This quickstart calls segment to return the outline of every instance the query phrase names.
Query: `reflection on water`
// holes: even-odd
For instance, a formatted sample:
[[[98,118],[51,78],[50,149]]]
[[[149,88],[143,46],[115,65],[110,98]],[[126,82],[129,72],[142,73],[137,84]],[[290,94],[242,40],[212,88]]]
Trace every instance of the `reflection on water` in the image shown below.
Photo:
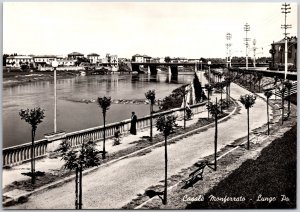
[[[180,74],[176,77],[169,79],[167,74],[161,73],[156,75],[141,74],[137,75],[121,74],[89,76],[81,76],[70,79],[62,79],[57,81],[57,94],[58,98],[57,115],[57,120],[58,130],[63,130],[69,132],[96,126],[103,124],[102,119],[102,114],[96,102],[88,104],[72,100],[87,100],[96,99],[101,96],[110,96],[114,99],[145,99],[144,93],[150,89],[155,89],[157,98],[163,98],[171,93],[172,90],[176,88],[181,84],[189,83],[193,78],[193,74]],[[6,147],[28,142],[30,141],[30,125],[21,120],[18,114],[21,109],[37,107],[38,106],[45,109],[45,119],[38,127],[36,139],[44,138],[44,134],[49,133],[53,131],[53,109],[54,97],[53,82],[44,82],[40,81],[22,85],[3,88],[3,147]],[[147,115],[149,110],[149,105],[117,104],[113,104],[108,112],[107,122],[110,123],[130,118],[131,112],[135,111],[138,117]]]

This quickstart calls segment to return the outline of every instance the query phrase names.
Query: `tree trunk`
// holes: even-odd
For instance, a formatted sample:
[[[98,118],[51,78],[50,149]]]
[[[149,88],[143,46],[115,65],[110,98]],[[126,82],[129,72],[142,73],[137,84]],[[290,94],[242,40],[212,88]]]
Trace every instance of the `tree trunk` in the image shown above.
[[[284,118],[284,91],[282,91],[282,124],[283,126]]]
[[[221,110],[221,114],[222,112],[222,107],[223,103],[222,98],[223,88],[221,86],[221,102],[220,100],[221,104],[220,103]]]
[[[268,136],[270,134],[269,123],[269,99],[267,96],[267,117],[268,131]]]
[[[215,145],[214,151],[215,155],[214,153],[215,165],[215,172],[217,169],[217,137],[218,131],[217,126],[218,128],[217,123],[217,113],[215,116],[215,137],[214,141]]]
[[[184,130],[186,127],[186,97],[184,93]]]
[[[153,109],[153,105],[151,102],[150,107],[150,142],[152,142],[153,132],[153,124],[152,119]]]
[[[165,136],[165,182],[164,193],[163,204],[166,205],[167,203],[167,173],[168,163],[167,148],[167,136]]]
[[[82,209],[82,164],[80,164],[80,168],[79,173],[80,171],[79,175],[80,173],[79,178],[79,209]]]
[[[107,114],[103,113],[104,126],[103,131],[104,129],[103,134],[103,148],[102,159],[105,159],[106,158],[105,151],[105,141],[106,137],[105,139],[106,135],[105,132],[106,130],[105,125],[106,119],[106,115]]]
[[[208,106],[210,102],[210,100],[209,102],[210,96],[210,92],[208,90]],[[208,111],[208,121],[209,119],[209,109]]]
[[[291,112],[290,108],[291,98],[291,90],[289,87],[288,93],[289,97],[288,98],[288,118],[290,116],[290,112]]]
[[[250,145],[249,132],[250,131],[249,126],[249,107],[247,110],[247,114],[248,128],[248,133],[247,138],[248,142],[247,149],[249,150],[250,149]]]
[[[35,129],[32,129],[32,138],[31,153],[31,170],[32,178],[31,176],[32,184],[36,183],[35,182],[35,162],[34,164],[35,160],[35,156],[34,145],[35,133]]]
[[[75,173],[76,173],[75,184],[75,209],[78,209],[78,174],[79,170],[80,169],[76,168]]]

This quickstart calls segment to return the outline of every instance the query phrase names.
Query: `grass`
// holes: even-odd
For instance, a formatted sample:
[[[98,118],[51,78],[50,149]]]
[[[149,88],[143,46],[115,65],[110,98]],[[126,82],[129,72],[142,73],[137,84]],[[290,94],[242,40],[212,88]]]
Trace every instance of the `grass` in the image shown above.
[[[262,151],[260,156],[255,160],[247,160],[237,169],[205,195],[205,201],[201,202],[194,202],[187,206],[187,209],[198,209],[202,208],[211,209],[226,208],[245,209],[262,208],[267,209],[292,208],[296,207],[296,146],[297,127],[296,125],[286,132],[282,138],[278,138]],[[238,197],[242,196],[245,197],[245,201],[239,202],[233,202],[229,201],[225,203],[221,201],[209,201],[209,196],[212,195],[218,197]],[[277,199],[270,203],[256,201],[260,194],[264,197],[274,197]],[[281,201],[281,195],[286,195],[289,199],[289,201]]]

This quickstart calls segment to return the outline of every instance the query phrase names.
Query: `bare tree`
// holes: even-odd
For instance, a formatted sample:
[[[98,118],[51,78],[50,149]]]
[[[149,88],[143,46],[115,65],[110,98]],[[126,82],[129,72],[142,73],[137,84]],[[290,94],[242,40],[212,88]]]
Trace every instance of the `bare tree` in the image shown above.
[[[264,92],[265,97],[266,95],[267,101],[267,118],[268,132],[268,136],[270,134],[269,123],[269,100],[270,98],[273,94],[274,93],[270,90],[268,90]]]
[[[75,178],[75,209],[82,209],[82,174],[83,170],[92,167],[100,165],[100,153],[95,147],[96,144],[92,141],[86,138],[85,138],[82,144],[79,148],[72,148],[67,142],[67,141],[61,143],[60,150],[62,154],[62,158],[65,162],[64,167],[67,169],[71,170],[75,170],[76,177]]]
[[[103,120],[104,124],[103,133],[103,149],[102,158],[104,159],[106,158],[105,143],[105,133],[106,115],[107,111],[109,108],[111,104],[111,97],[105,97],[105,96],[101,98],[99,96],[98,99],[98,105],[102,108]]]
[[[249,136],[250,132],[248,131],[250,131],[249,126],[249,108],[250,108],[255,104],[256,96],[254,95],[247,94],[240,97],[240,102],[244,105],[247,110],[247,116],[248,132],[247,140],[248,142],[247,148],[249,151],[250,147],[250,141]]]
[[[218,116],[222,113],[219,109],[219,106],[217,101],[217,97],[216,100],[215,104],[211,102],[208,103],[207,108],[210,113],[211,113],[214,118],[215,122],[215,134],[214,139],[215,149],[214,147],[215,152],[214,156],[215,162],[215,172],[217,169],[217,161],[216,157],[217,153],[217,146],[218,130],[218,122],[217,124]]]
[[[153,135],[153,117],[152,119],[153,111],[153,106],[155,102],[155,90],[149,90],[149,91],[145,93],[145,97],[150,101],[150,140],[152,143]]]
[[[167,170],[168,164],[167,145],[167,138],[174,130],[177,125],[176,122],[176,118],[174,115],[170,115],[168,116],[159,116],[157,120],[156,121],[156,126],[159,131],[164,133],[163,134],[165,139],[165,180],[164,193],[163,204],[166,205],[167,203]]]
[[[29,110],[29,109],[24,110],[22,108],[21,111],[19,113],[21,120],[24,120],[31,125],[31,130],[32,139],[31,148],[31,177],[33,185],[35,182],[35,160],[34,141],[35,137],[37,128],[37,126],[41,123],[45,116],[44,114],[44,110],[39,107]]]

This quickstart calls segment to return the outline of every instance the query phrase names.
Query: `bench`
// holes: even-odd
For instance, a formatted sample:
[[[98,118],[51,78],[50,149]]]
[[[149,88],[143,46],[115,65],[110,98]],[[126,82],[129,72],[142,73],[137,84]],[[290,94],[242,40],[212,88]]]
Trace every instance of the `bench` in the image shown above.
[[[189,187],[191,184],[191,186],[196,182],[203,179],[203,175],[204,169],[208,164],[206,160],[205,162],[201,162],[200,164],[196,164],[196,165],[198,168],[194,171],[191,173],[190,173],[188,178],[184,180],[185,184],[184,187]]]

